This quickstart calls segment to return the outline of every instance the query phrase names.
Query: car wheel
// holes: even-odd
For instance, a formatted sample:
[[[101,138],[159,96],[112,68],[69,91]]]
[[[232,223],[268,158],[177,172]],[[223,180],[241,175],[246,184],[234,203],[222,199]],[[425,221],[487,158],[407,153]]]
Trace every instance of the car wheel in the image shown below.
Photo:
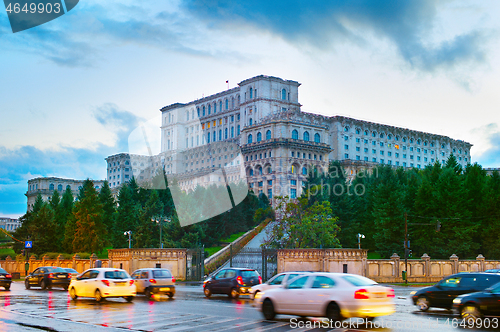
[[[46,280],[42,280],[40,285],[41,289],[45,290],[47,287],[45,281]]]
[[[466,303],[461,310],[461,318],[465,320],[467,322],[471,321],[474,322],[482,317],[481,313],[478,308],[474,305],[469,303]]]
[[[419,310],[423,311],[427,311],[429,309],[430,305],[428,299],[424,296],[420,296],[416,301],[416,305],[418,306]]]
[[[5,286],[5,291],[10,291],[10,286]]]
[[[264,300],[262,307],[262,312],[266,320],[272,320],[275,318],[276,314],[274,308],[274,306],[271,300],[267,298],[267,299]]]
[[[149,299],[152,299],[152,294],[149,288],[146,288],[145,292],[145,296]]]
[[[167,295],[169,298],[173,298],[174,294],[172,293],[167,293]]]
[[[101,293],[99,289],[96,289],[95,294],[94,296],[96,301],[99,302],[101,302],[103,298],[102,297]]]
[[[342,320],[340,309],[336,303],[331,303],[327,306],[326,315],[326,316],[329,320],[334,322]]]
[[[240,295],[237,289],[236,288],[232,288],[229,294],[229,297],[234,299],[238,299],[239,295]]]
[[[72,300],[76,300],[78,297],[76,293],[76,291],[74,287],[73,286],[70,290],[70,296]]]
[[[212,294],[210,290],[207,288],[205,288],[204,291],[204,295],[208,298],[210,298]]]
[[[63,288],[66,292],[68,290],[68,286],[64,286]]]
[[[25,287],[28,291],[29,290],[31,286],[30,285],[28,280],[25,280]]]
[[[133,296],[126,296],[128,297],[124,297],[126,301],[130,303],[131,302],[135,299],[134,298]]]

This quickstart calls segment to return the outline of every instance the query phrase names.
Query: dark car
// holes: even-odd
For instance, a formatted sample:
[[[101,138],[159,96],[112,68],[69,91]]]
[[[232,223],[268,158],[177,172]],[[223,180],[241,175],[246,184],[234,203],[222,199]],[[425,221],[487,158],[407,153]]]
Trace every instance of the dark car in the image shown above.
[[[425,311],[432,307],[452,309],[454,299],[459,295],[482,291],[500,281],[500,275],[488,273],[459,273],[447,277],[443,279],[434,286],[426,287],[412,293],[412,299],[414,304],[418,306],[421,311]]]
[[[25,278],[25,285],[26,289],[30,289],[32,287],[40,287],[43,289],[51,289],[54,287],[62,288],[65,290],[67,290],[71,281],[71,273],[66,272],[65,270],[59,267],[50,267],[40,267],[35,270]]]
[[[500,282],[494,285],[481,292],[477,292],[469,294],[460,295],[453,300],[453,307],[456,312],[461,315],[461,317],[467,321],[470,320],[474,321],[485,316],[500,316]]]
[[[6,291],[9,291],[10,289],[11,283],[12,281],[12,277],[7,271],[2,268],[0,268],[0,287],[4,287]]]
[[[210,297],[213,294],[226,294],[231,298],[237,298],[242,294],[249,294],[249,291],[252,286],[262,283],[262,279],[256,270],[245,268],[227,268],[221,270],[213,276],[204,281],[204,293],[206,297]]]

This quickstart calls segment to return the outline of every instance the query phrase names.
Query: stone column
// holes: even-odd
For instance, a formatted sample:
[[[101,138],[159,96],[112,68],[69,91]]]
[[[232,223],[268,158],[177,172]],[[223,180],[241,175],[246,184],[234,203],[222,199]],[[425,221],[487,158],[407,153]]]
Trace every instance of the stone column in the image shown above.
[[[392,261],[393,259],[394,267],[394,273],[393,277],[395,278],[399,278],[400,276],[400,256],[396,254],[398,253],[393,253],[393,254],[390,258]]]
[[[476,259],[479,263],[479,271],[482,272],[485,270],[485,257],[481,254],[479,254],[476,258]]]
[[[73,259],[72,268],[78,271],[77,266],[76,260],[81,258],[80,257],[78,254],[75,254],[73,257]],[[81,273],[80,271],[79,273]]]
[[[453,273],[458,273],[458,259],[459,259],[457,255],[456,254],[452,254],[454,255],[450,256],[450,260],[454,263],[452,263],[453,269]]]
[[[90,258],[90,268],[94,268],[95,261],[99,258],[97,256],[94,252],[90,257],[89,260]]]
[[[421,257],[421,258],[424,262],[424,274],[427,278],[430,274],[430,256],[428,256],[425,252]]]

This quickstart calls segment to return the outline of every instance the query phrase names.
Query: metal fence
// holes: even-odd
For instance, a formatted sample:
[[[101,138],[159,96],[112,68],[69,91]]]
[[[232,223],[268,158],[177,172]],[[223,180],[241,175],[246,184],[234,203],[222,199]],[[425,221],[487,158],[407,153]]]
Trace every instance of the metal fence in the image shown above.
[[[257,270],[262,277],[263,281],[266,281],[270,278],[277,273],[277,250],[273,249],[249,248],[243,248],[235,256],[231,255],[229,265],[231,267],[235,267],[248,268]]]

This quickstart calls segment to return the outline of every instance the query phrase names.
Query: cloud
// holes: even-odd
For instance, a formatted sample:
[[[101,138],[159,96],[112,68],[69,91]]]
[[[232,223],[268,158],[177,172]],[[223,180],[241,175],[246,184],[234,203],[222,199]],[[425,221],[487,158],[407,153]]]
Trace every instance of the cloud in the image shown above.
[[[148,10],[147,5],[141,7],[111,2],[102,3],[92,2],[86,3],[80,2],[78,6],[69,13],[53,21],[15,34],[11,33],[7,15],[0,15],[0,47],[4,50],[15,50],[39,55],[61,66],[76,67],[86,67],[93,66],[94,62],[98,60],[101,53],[110,48],[131,43],[156,47],[161,49],[201,56],[210,56],[210,52],[197,47],[196,39],[201,35],[192,30],[196,29],[190,20],[184,17],[173,8],[166,10]]]
[[[97,121],[102,125],[104,129],[113,132],[116,136],[116,140],[106,145],[101,143],[97,146],[92,148],[75,148],[61,145],[57,149],[43,150],[30,146],[22,146],[14,149],[10,149],[0,146],[0,215],[22,215],[26,209],[26,199],[24,195],[27,189],[27,181],[32,178],[52,176],[65,178],[82,179],[88,178],[95,179],[104,179],[106,175],[106,165],[105,158],[116,153],[128,151],[128,137],[142,119],[127,111],[118,109],[115,104],[106,104],[95,109],[93,113]]]
[[[306,43],[322,49],[328,48],[336,43],[350,41],[359,44],[366,43],[370,36],[374,35],[379,38],[391,40],[401,57],[413,68],[428,72],[432,72],[441,68],[448,69],[464,62],[481,63],[485,61],[485,54],[481,46],[485,40],[485,36],[479,31],[471,31],[431,45],[428,44],[438,11],[437,2],[432,0],[382,1],[360,0],[354,1],[350,0],[330,1],[315,0],[307,1],[298,0],[276,1],[260,0],[252,1],[230,0],[213,1],[197,0],[186,0],[185,7],[188,11],[215,28],[228,29],[232,26],[249,24],[270,31],[299,46]]]

